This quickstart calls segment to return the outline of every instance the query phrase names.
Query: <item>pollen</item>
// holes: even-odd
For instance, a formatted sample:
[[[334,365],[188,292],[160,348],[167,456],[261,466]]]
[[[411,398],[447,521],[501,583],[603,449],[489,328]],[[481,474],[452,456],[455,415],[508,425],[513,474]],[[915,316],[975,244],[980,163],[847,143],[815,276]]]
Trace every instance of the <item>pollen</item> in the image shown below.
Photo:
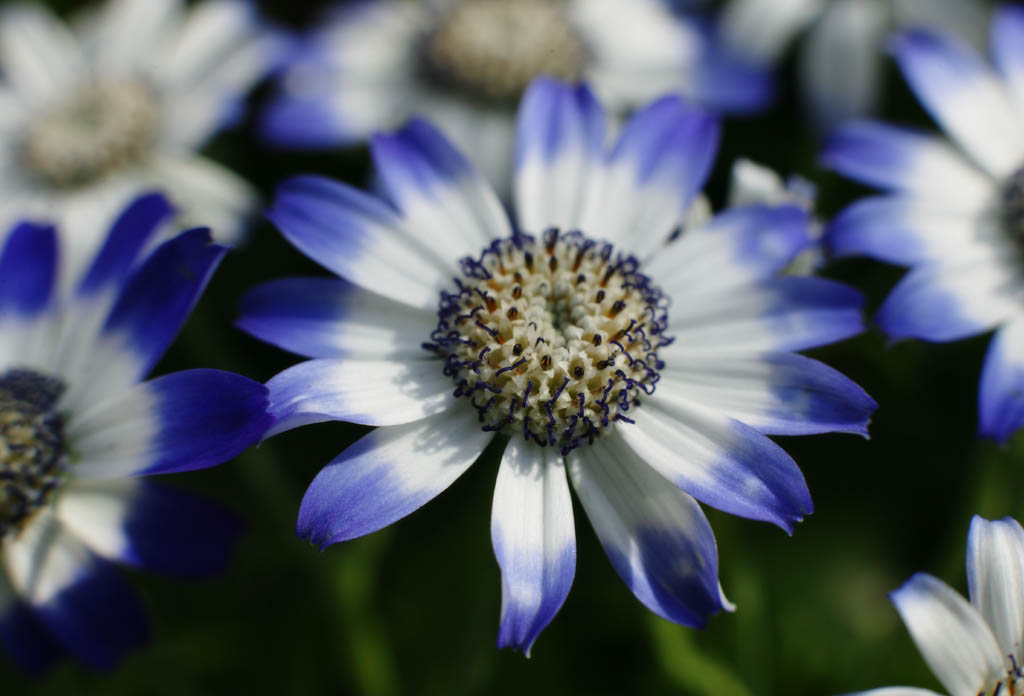
[[[46,505],[63,480],[67,465],[62,418],[55,408],[63,387],[62,381],[29,370],[15,369],[0,374],[0,541],[11,531],[17,531],[35,511]]]
[[[56,188],[67,188],[88,184],[112,172],[139,163],[150,150],[156,136],[159,112],[158,105],[150,88],[138,81],[98,82],[84,88],[29,125],[23,137],[20,155],[24,165],[41,183]]]
[[[555,0],[461,0],[443,15],[424,43],[425,65],[431,78],[443,86],[460,90],[477,97],[492,100],[515,100],[535,76],[545,74],[571,81],[580,78],[584,59],[583,46]]]
[[[496,241],[478,257],[463,259],[455,291],[441,293],[438,324],[425,347],[443,356],[445,373],[454,379],[456,396],[467,398],[477,410],[483,430],[517,434],[541,446],[558,446],[563,453],[592,442],[614,421],[633,422],[626,414],[639,405],[643,395],[653,393],[662,365],[656,351],[672,341],[666,334],[668,301],[640,270],[636,258],[616,252],[611,244],[590,240],[577,232],[562,233],[552,228],[539,237],[523,234]]]

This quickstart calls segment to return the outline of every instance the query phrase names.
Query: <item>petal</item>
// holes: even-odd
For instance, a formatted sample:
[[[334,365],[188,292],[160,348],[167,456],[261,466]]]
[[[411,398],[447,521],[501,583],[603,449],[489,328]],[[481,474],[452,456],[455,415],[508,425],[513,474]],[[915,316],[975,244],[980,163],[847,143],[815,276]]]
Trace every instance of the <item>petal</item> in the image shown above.
[[[401,304],[362,289],[341,279],[310,277],[291,277],[266,282],[248,291],[241,301],[241,316],[235,325],[255,337],[295,353],[309,357],[323,357],[373,359],[387,358],[408,360],[429,357],[422,345],[437,325],[437,315]]]
[[[444,374],[444,363],[439,360],[348,360],[322,359],[303,362],[283,371],[268,382],[271,403],[270,411],[276,421],[267,433],[268,437],[302,425],[330,420],[341,420],[369,425],[394,425],[416,421],[449,408],[454,402],[452,378]]]
[[[892,339],[912,337],[941,342],[955,340],[987,331],[1019,310],[1022,282],[1010,259],[982,258],[940,266],[923,266],[911,270],[892,291],[878,312],[877,322]]]
[[[449,410],[412,423],[378,428],[349,447],[317,474],[303,498],[297,524],[297,534],[321,548],[378,530],[413,512],[446,489],[476,460],[493,435],[480,429],[475,410],[467,407]]]
[[[981,376],[979,398],[979,432],[1004,444],[1017,429],[1024,425],[1024,320],[1018,316],[998,329],[988,349]]]
[[[111,0],[98,7],[98,12],[88,36],[91,53],[90,57],[99,73],[105,75],[131,75],[137,71],[139,63],[149,57],[165,38],[168,28],[174,29],[182,19],[182,0]]]
[[[991,69],[967,46],[953,36],[925,30],[913,30],[903,33],[893,44],[893,53],[906,79],[922,104],[959,145],[980,165],[995,177],[1000,178],[1013,172],[1024,158],[1024,139],[1005,90]]]
[[[841,211],[830,224],[826,234],[833,256],[865,255],[895,264],[908,265],[955,262],[976,256],[991,254],[992,244],[1005,244],[1005,234],[988,217],[945,205],[936,199],[931,200],[910,195],[894,195],[860,199]]]
[[[792,39],[822,12],[823,0],[734,0],[723,6],[719,22],[719,31],[734,51],[756,63],[771,64],[778,62]]]
[[[813,277],[781,276],[715,293],[673,293],[674,304],[671,309],[669,333],[678,345],[690,348],[742,351],[793,351],[823,345],[860,333],[864,329],[861,308],[865,300],[858,291],[835,281]]]
[[[57,271],[57,233],[53,227],[25,222],[18,225],[10,233],[0,255],[0,323],[5,319],[30,319],[44,312],[50,304],[54,288]]]
[[[989,627],[976,609],[943,582],[925,573],[917,573],[890,596],[920,652],[935,675],[952,696],[975,696],[1004,671],[1001,652]]]
[[[792,261],[798,253],[810,243],[810,219],[806,211],[795,205],[770,206],[764,205],[751,205],[726,210],[697,228],[686,230],[679,239],[663,249],[644,267],[645,271],[660,281],[663,288],[674,298],[714,292],[728,286],[746,283],[775,274]]]
[[[36,4],[19,3],[4,9],[0,16],[0,58],[4,79],[22,97],[32,102],[41,103],[57,99],[73,89],[85,76],[86,66],[80,48],[66,26],[49,11]]]
[[[518,114],[515,198],[519,228],[535,235],[551,227],[567,230],[579,229],[582,210],[589,190],[600,170],[604,154],[605,116],[603,109],[586,85],[570,86],[549,78],[539,78],[532,83],[524,94]]]
[[[19,536],[6,538],[3,550],[3,559],[13,588],[35,611],[39,619],[64,647],[88,665],[98,669],[112,669],[126,652],[146,640],[148,634],[147,621],[136,594],[112,564],[93,555],[48,512],[38,514]]]
[[[33,675],[41,675],[48,671],[65,652],[63,648],[44,626],[31,608],[14,596],[0,597],[0,642],[8,655],[22,668]],[[10,591],[0,573],[0,595],[8,595]]]
[[[831,134],[820,158],[825,166],[868,185],[904,191],[936,200],[948,208],[958,204],[971,211],[988,205],[995,188],[992,178],[976,167],[942,138],[874,121],[855,121],[843,125]]]
[[[136,479],[123,479],[103,482],[76,481],[67,487],[56,502],[56,513],[63,525],[96,553],[111,560],[148,570],[181,577],[201,577],[220,572],[225,567],[234,544],[243,529],[239,519],[218,504],[190,493]]]
[[[168,473],[206,468],[227,461],[258,441],[272,421],[267,411],[267,387],[241,376],[211,369],[195,369],[172,373],[135,386],[81,414],[73,413],[67,424],[67,435],[77,456],[76,473],[81,479],[106,480],[130,475]]]
[[[724,608],[718,582],[718,561],[716,544],[710,527],[700,507],[693,499],[660,476],[632,452],[617,434],[611,433],[594,444],[575,449],[566,458],[569,474],[583,507],[615,570],[637,598],[656,614],[671,621],[694,627],[704,627],[708,615]]]
[[[146,375],[166,351],[194,306],[227,249],[211,243],[208,230],[196,229],[179,235],[158,247],[124,284],[103,328],[104,338],[125,348],[134,358],[132,381],[136,381]]]
[[[654,397],[645,401],[633,424],[619,429],[622,439],[651,467],[683,490],[708,505],[739,516],[771,522],[792,533],[793,525],[813,510],[809,492],[799,468],[784,450],[765,436],[738,421],[698,407],[680,397],[663,401],[656,392]]]
[[[884,687],[873,689],[866,691],[847,694],[844,696],[943,696],[930,690],[912,687]]]
[[[966,566],[970,600],[991,628],[1004,655],[1009,654],[1006,666],[1012,669],[1014,664],[1020,665],[1024,645],[1024,530],[1017,521],[1009,517],[994,522],[975,515],[972,519],[968,539]]]
[[[563,605],[574,579],[576,551],[572,505],[561,454],[554,448],[534,447],[521,438],[512,437],[504,451],[495,486],[491,523],[491,533],[495,555],[502,573],[502,604],[498,646],[522,650],[528,657],[534,641]]]
[[[305,254],[352,283],[413,307],[431,310],[436,309],[440,291],[454,272],[456,257],[442,258],[407,234],[398,215],[380,201],[350,187],[321,177],[303,176],[290,179],[279,186],[273,205],[267,215],[289,241]]]
[[[620,244],[640,258],[649,255],[666,242],[679,217],[689,206],[704,184],[717,151],[720,128],[716,119],[687,105],[679,97],[664,97],[641,110],[627,122],[608,160],[601,186],[593,188],[581,220],[580,228],[593,238],[601,238]]]
[[[991,25],[990,43],[994,62],[1010,90],[1019,112],[1024,111],[1024,8],[1014,5],[1001,5],[995,9]]]
[[[715,352],[689,350],[677,342],[658,354],[667,364],[660,372],[656,393],[659,400],[670,403],[678,397],[698,403],[767,434],[800,435],[830,432],[848,432],[868,436],[867,425],[877,405],[859,386],[829,366],[801,355],[786,353],[744,353],[732,355]]]
[[[427,121],[414,118],[394,134],[376,134],[371,141],[371,151],[377,171],[383,182],[389,198],[404,215],[410,230],[417,232],[421,243],[443,248],[444,257],[453,261],[468,255],[477,257],[493,239],[508,237],[511,231],[507,216],[491,186],[447,139]]]

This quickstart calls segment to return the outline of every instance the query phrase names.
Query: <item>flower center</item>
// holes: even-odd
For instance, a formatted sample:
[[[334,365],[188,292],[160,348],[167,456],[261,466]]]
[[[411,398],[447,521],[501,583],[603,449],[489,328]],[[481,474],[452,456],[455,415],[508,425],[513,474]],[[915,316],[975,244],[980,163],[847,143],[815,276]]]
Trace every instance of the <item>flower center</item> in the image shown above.
[[[47,185],[60,188],[82,185],[100,178],[108,173],[140,161],[149,150],[155,137],[158,118],[158,106],[150,89],[138,81],[100,82],[84,88],[53,111],[36,120],[28,126],[22,145],[23,162],[36,177]]]
[[[554,0],[463,0],[444,15],[425,43],[426,66],[430,75],[446,86],[467,91],[474,96],[497,100],[516,100],[534,77],[544,74],[571,81],[580,78],[584,59],[583,45]]]
[[[457,293],[442,292],[437,327],[424,347],[445,357],[445,371],[456,383],[455,395],[471,399],[485,431],[521,432],[524,438],[543,446],[559,446],[563,453],[592,442],[613,421],[633,422],[624,414],[640,403],[639,395],[653,393],[662,365],[655,352],[672,340],[663,334],[667,326],[667,299],[639,272],[636,258],[613,252],[612,244],[593,242],[577,232],[563,233],[550,229],[539,238],[522,234],[496,241],[477,259],[469,257],[461,261],[462,278],[456,280]]]
[[[53,492],[60,484],[67,467],[67,458],[64,443],[62,418],[54,407],[65,386],[60,380],[25,369],[13,369],[0,374],[0,541],[11,531],[19,529],[31,514],[48,502]]]
[[[1024,166],[1012,175],[1004,184],[1002,194],[1001,209],[1003,221],[1009,234],[1017,241],[1024,241]]]

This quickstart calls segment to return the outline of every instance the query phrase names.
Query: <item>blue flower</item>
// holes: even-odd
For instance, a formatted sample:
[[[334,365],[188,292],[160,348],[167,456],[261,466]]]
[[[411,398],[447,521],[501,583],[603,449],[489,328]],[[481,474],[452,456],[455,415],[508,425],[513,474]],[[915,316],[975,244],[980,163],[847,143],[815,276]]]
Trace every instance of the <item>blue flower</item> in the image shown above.
[[[817,278],[776,276],[809,242],[807,214],[797,205],[740,207],[678,229],[675,222],[695,203],[715,156],[718,122],[673,96],[652,103],[630,119],[610,153],[605,150],[605,114],[589,90],[544,78],[527,89],[519,115],[514,227],[492,188],[439,132],[422,119],[372,141],[372,154],[389,203],[319,176],[300,176],[281,184],[269,217],[295,246],[342,278],[283,278],[255,288],[244,298],[240,327],[261,339],[310,358],[271,379],[272,433],[331,419],[380,426],[344,451],[315,477],[300,507],[297,533],[322,547],[375,531],[418,509],[458,479],[497,435],[502,447],[490,529],[502,577],[502,612],[498,643],[526,651],[560,608],[574,578],[576,547],[569,479],[614,567],[638,599],[661,617],[701,627],[709,614],[730,606],[719,588],[717,546],[698,501],[741,516],[772,522],[787,531],[813,508],[803,476],[793,460],[765,434],[864,433],[875,404],[859,387],[829,367],[794,352],[861,332],[860,294],[840,284]]]
[[[289,147],[319,147],[362,142],[374,131],[395,128],[417,113],[435,121],[473,160],[504,197],[510,192],[516,105],[523,90],[537,75],[589,80],[619,116],[665,93],[679,93],[719,111],[747,112],[764,107],[772,94],[768,71],[737,59],[721,46],[711,24],[686,13],[674,14],[663,0],[443,0],[431,3],[411,3],[400,0],[369,0],[335,11],[309,38],[281,82],[281,94],[265,115],[264,131],[268,140]]]
[[[208,230],[189,230],[144,253],[158,227],[173,214],[165,198],[152,193],[136,200],[118,219],[77,287],[66,298],[58,290],[58,232],[54,227],[23,222],[10,233],[0,255],[0,643],[29,670],[43,670],[64,651],[99,669],[112,668],[123,654],[146,636],[146,620],[136,596],[110,562],[181,575],[201,575],[220,570],[239,527],[234,517],[212,504],[137,477],[198,469],[225,462],[258,440],[270,422],[266,387],[241,376],[209,369],[186,370],[142,381],[167,349],[227,249],[210,243]]]
[[[992,24],[993,69],[965,45],[951,37],[931,31],[914,31],[898,36],[892,50],[907,81],[930,114],[946,131],[954,145],[939,137],[871,121],[854,122],[837,130],[823,153],[824,163],[844,174],[888,192],[856,202],[836,217],[828,234],[836,256],[861,254],[912,268],[883,303],[877,322],[894,339],[913,337],[940,343],[997,329],[982,371],[979,402],[979,432],[1003,442],[1024,423],[1024,154],[1024,8],[1013,6],[997,11]]]
[[[944,582],[926,573],[917,573],[890,596],[919,650],[934,674],[952,696],[1009,696],[1019,693],[1024,683],[1024,528],[1013,518],[993,521],[974,516],[968,533],[966,563],[970,603],[965,600]],[[861,696],[939,696],[931,691],[908,687],[890,687],[861,692]]]

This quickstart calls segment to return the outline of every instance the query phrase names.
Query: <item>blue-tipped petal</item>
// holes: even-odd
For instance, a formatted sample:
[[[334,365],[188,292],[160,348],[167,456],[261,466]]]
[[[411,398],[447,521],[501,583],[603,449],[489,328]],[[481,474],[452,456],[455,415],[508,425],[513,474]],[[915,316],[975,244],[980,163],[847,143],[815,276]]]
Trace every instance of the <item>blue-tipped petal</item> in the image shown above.
[[[1011,260],[983,259],[943,265],[925,265],[911,270],[893,289],[878,312],[876,321],[891,339],[916,338],[939,342],[951,341],[987,331],[1019,310],[1019,299],[1014,295],[1013,288],[1018,287],[1017,269],[1011,267]]]
[[[56,511],[65,526],[97,553],[109,559],[143,569],[180,577],[203,577],[222,571],[242,530],[242,521],[219,504],[188,492],[155,484],[143,479],[120,479],[101,482],[75,482],[64,491],[56,503]]]
[[[679,217],[689,206],[706,181],[718,146],[720,126],[715,117],[689,106],[679,97],[663,97],[641,110],[624,126],[622,133],[608,160],[603,188],[599,190],[600,198],[589,205],[581,226],[591,237],[610,239],[642,259],[666,242]]]
[[[1015,97],[1018,107],[1024,107],[1024,7],[1017,5],[1002,5],[996,9],[991,24],[990,46],[994,62]]]
[[[297,523],[297,534],[320,548],[376,531],[411,513],[445,490],[475,461],[493,435],[481,430],[475,410],[469,408],[456,408],[412,423],[378,428],[353,444],[318,473],[303,497]]]
[[[138,385],[83,414],[73,416],[66,427],[76,445],[76,473],[80,478],[108,480],[128,475],[169,473],[206,468],[227,461],[261,439],[272,420],[267,412],[268,392],[265,386],[242,376],[217,370],[193,369],[169,374]]]
[[[735,515],[770,522],[792,534],[794,524],[814,510],[807,485],[797,465],[784,450],[764,435],[736,420],[694,407],[681,398],[662,400],[656,391],[654,396],[646,401],[634,424],[618,428],[623,441],[656,471],[702,502]]]
[[[770,67],[759,65],[734,55],[723,47],[709,42],[694,68],[692,96],[699,103],[718,113],[743,115],[762,110],[772,103],[775,92],[775,83]]]
[[[605,114],[600,104],[586,85],[571,86],[543,76],[533,81],[523,96],[517,119],[517,153],[515,187],[516,208],[520,228],[535,234],[553,226],[562,229],[578,229],[589,189],[599,173],[604,155],[605,131]]]
[[[997,330],[986,355],[980,383],[979,402],[979,433],[1003,443],[1019,428],[1024,425],[1024,321],[1017,319],[1004,325]]]
[[[795,351],[827,344],[861,333],[864,328],[862,309],[864,298],[860,291],[835,281],[814,277],[780,276],[728,289],[719,293],[694,293],[690,296],[677,292],[671,295],[675,301],[672,308],[670,331],[679,346],[697,349],[739,349],[749,351]]]
[[[786,353],[724,355],[720,353],[687,351],[686,345],[674,344],[659,355],[666,363],[657,386],[657,399],[671,402],[678,396],[714,409],[763,433],[777,435],[804,435],[828,432],[847,432],[868,436],[867,425],[877,405],[857,384],[829,366],[798,354]]]
[[[993,176],[1002,177],[1012,173],[1024,158],[1024,137],[1005,90],[993,71],[968,45],[950,35],[923,29],[916,29],[902,33],[892,43],[892,51],[908,83],[924,106],[960,146]]]
[[[449,408],[454,402],[451,377],[444,374],[443,362],[436,360],[345,360],[321,359],[299,363],[278,374],[267,383],[270,394],[270,410],[275,422],[267,433],[267,437],[299,426],[329,420],[341,420],[370,425],[395,425],[418,420]]]
[[[305,254],[330,270],[357,285],[413,307],[436,310],[440,289],[446,287],[455,270],[456,257],[443,260],[404,231],[402,220],[394,210],[379,200],[351,187],[322,177],[300,176],[287,180],[278,187],[273,205],[267,215],[289,241]]]
[[[20,318],[30,318],[38,315],[48,307],[52,297],[57,271],[57,237],[54,227],[24,222],[17,225],[9,234],[0,256],[0,319],[7,315]]]
[[[430,247],[442,249],[442,258],[453,261],[468,255],[477,256],[493,239],[508,237],[511,231],[507,215],[492,187],[464,156],[432,125],[423,119],[413,118],[402,128],[393,133],[374,135],[371,141],[371,154],[389,199],[403,212],[410,228],[418,233],[421,241]]]
[[[126,346],[135,356],[137,367],[134,379],[141,379],[150,371],[172,342],[228,248],[211,243],[209,230],[198,229],[183,233],[161,245],[127,280],[104,326],[103,332]]]
[[[276,147],[302,149],[323,149],[356,143],[365,137],[365,133],[348,131],[339,113],[333,107],[327,95],[286,95],[277,97],[264,111],[259,122],[259,133],[266,142]]]
[[[437,325],[436,314],[412,308],[363,290],[342,279],[313,277],[292,277],[273,280],[252,288],[242,298],[237,326],[254,337],[295,353],[309,357],[414,359],[429,357],[421,345]]]
[[[113,224],[105,242],[81,281],[78,292],[83,295],[90,295],[106,287],[114,286],[125,278],[143,248],[163,222],[167,221],[174,213],[174,208],[162,194],[150,193],[138,197],[121,213]]]
[[[510,647],[521,650],[528,656],[535,639],[554,617],[565,601],[574,579],[576,551],[572,504],[561,455],[555,448],[536,448],[520,438],[511,438],[503,455],[495,488],[491,522],[492,544],[502,575],[502,606],[498,642],[498,648]]]
[[[638,599],[659,616],[688,626],[704,627],[708,616],[725,607],[719,588],[717,548],[710,526],[696,501],[660,476],[639,458],[615,433],[603,438],[599,446],[577,448],[566,457],[570,476],[583,507],[615,570]]]
[[[821,155],[822,163],[827,167],[868,185],[927,195],[946,207],[956,202],[975,207],[985,203],[992,190],[992,180],[940,137],[873,121],[852,121],[838,128],[830,136]]]
[[[32,674],[42,674],[49,670],[59,658],[66,653],[64,649],[39,621],[34,611],[19,600],[11,599],[5,607],[0,608],[0,641],[6,653],[10,657],[23,669]]]

